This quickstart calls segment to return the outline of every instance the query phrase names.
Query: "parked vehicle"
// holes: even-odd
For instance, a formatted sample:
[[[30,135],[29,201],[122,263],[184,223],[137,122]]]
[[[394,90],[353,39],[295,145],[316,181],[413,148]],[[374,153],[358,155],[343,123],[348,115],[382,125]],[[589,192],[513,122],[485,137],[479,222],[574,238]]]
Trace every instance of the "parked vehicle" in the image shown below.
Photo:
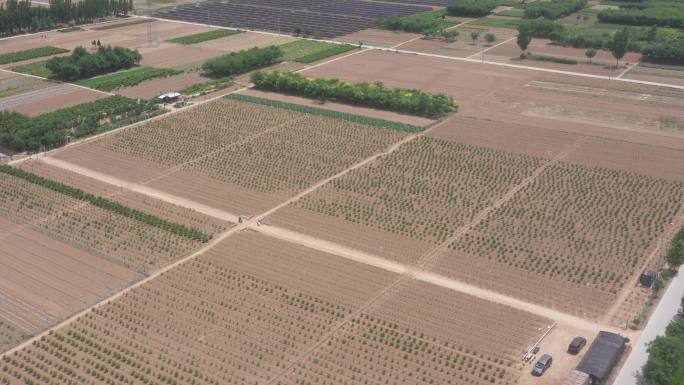
[[[542,376],[549,367],[551,367],[552,361],[553,361],[552,357],[548,354],[544,354],[537,362],[534,367],[532,371],[532,375],[537,376]]]
[[[574,355],[578,354],[581,350],[586,344],[586,339],[582,337],[575,337],[571,342],[568,347],[567,353]]]

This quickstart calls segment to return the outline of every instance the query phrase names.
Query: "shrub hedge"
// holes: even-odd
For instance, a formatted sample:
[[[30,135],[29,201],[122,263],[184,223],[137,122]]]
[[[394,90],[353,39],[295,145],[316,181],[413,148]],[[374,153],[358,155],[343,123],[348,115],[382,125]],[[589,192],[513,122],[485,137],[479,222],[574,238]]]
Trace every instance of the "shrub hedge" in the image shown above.
[[[602,22],[643,26],[660,26],[678,28],[684,28],[684,5],[681,4],[677,6],[655,6],[642,9],[632,8],[625,8],[601,11],[598,15],[598,19]]]
[[[97,75],[116,71],[122,69],[129,68],[140,62],[142,58],[141,54],[137,50],[133,50],[126,48],[109,46],[105,47],[100,46],[95,53],[89,53],[84,47],[76,47],[70,56],[66,57],[55,57],[47,61],[46,66],[49,70],[53,72],[56,78],[69,81],[91,77]]]
[[[438,117],[458,109],[458,105],[450,96],[443,94],[433,94],[413,89],[388,89],[381,83],[368,84],[364,83],[348,83],[335,78],[324,78],[310,79],[294,73],[272,72],[258,72],[252,75],[251,80],[257,88],[295,94],[323,100],[329,100],[381,109],[430,117]]]
[[[536,2],[525,6],[524,10],[526,18],[535,19],[541,17],[553,20],[561,18],[584,8],[587,4],[587,0],[553,0],[549,2]]]
[[[128,207],[105,198],[94,195],[73,187],[51,180],[45,178],[41,176],[5,165],[0,165],[0,172],[20,178],[29,182],[76,199],[87,202],[95,206],[161,229],[180,236],[207,243],[212,237],[194,228],[189,228],[181,224],[171,222],[153,215],[147,214],[138,210]]]
[[[497,1],[493,0],[465,0],[452,4],[447,7],[447,13],[453,16],[457,16],[480,17],[488,15],[493,9],[497,7]]]

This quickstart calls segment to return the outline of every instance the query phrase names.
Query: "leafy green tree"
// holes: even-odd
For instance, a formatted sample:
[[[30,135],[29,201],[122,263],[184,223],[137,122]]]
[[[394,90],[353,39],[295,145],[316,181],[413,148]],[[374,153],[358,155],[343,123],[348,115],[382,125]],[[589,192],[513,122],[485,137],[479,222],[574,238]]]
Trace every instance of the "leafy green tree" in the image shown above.
[[[472,44],[475,45],[476,41],[479,39],[480,33],[479,31],[472,31],[470,34],[470,36],[472,40]]]
[[[589,60],[590,64],[592,61],[592,59],[596,56],[597,52],[596,50],[592,48],[585,51],[585,55]]]
[[[492,33],[488,33],[484,35],[484,37],[486,41],[489,45],[493,44],[496,40],[496,35]]]
[[[684,263],[684,227],[675,235],[667,252],[666,259],[669,265],[674,268],[677,268]]]
[[[532,39],[532,29],[530,25],[526,24],[521,24],[518,28],[517,44],[521,50],[521,57],[524,57],[526,51]]]
[[[616,60],[616,68],[619,64],[619,60],[623,58],[627,51],[629,47],[630,36],[627,30],[623,28],[623,30],[616,32],[613,37],[610,49],[613,56]]]

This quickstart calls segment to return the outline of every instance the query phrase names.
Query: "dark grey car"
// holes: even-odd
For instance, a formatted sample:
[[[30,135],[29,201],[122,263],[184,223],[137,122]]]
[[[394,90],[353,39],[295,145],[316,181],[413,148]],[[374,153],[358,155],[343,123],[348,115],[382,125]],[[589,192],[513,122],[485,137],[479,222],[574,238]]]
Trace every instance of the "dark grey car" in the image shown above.
[[[553,360],[551,356],[548,354],[544,354],[537,362],[534,367],[531,373],[535,376],[539,376],[543,375],[546,370],[551,366]]]
[[[582,337],[575,337],[571,342],[568,347],[567,353],[575,355],[578,354],[581,350],[586,344],[586,339]]]

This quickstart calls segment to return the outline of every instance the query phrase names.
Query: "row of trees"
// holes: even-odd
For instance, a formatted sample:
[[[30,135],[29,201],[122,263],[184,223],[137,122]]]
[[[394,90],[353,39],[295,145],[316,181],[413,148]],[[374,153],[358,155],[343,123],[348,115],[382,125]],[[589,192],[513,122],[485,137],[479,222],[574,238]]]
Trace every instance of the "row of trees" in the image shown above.
[[[587,0],[553,0],[549,2],[536,2],[525,6],[524,10],[526,18],[535,19],[541,17],[554,20],[568,15],[584,8],[587,4]]]
[[[670,385],[681,384],[684,377],[684,319],[682,315],[684,311],[684,300],[683,298],[679,313],[673,321],[667,326],[665,336],[658,336],[655,340],[651,342],[648,349],[649,357],[641,372],[637,375],[638,385]]]
[[[574,26],[568,26],[554,21],[543,19],[524,21],[518,26],[519,39],[523,43],[533,37],[538,38],[550,38],[554,43],[575,48],[604,49],[620,53],[623,44],[626,40],[627,47],[625,52],[641,52],[646,60],[654,62],[675,64],[684,62],[684,40],[679,32],[666,34],[667,30],[655,27],[629,27],[613,34],[605,32],[598,34],[590,30],[580,29]],[[621,44],[615,44],[616,38]]]
[[[98,18],[123,14],[127,14],[133,10],[133,0],[84,0],[73,2],[69,0],[50,0],[50,7],[32,6],[31,0],[7,0],[4,4],[0,4],[0,36],[7,36],[21,33],[34,32],[51,28],[59,25],[88,23]]]
[[[94,195],[83,191],[77,188],[66,185],[23,170],[4,165],[0,165],[0,172],[14,176],[48,189],[91,204],[95,206],[135,220],[170,232],[177,235],[203,242],[208,242],[212,237],[194,228],[189,228],[184,225],[172,222],[166,220],[123,205],[105,198]]]
[[[335,78],[325,78],[309,79],[295,73],[273,72],[258,72],[252,75],[251,80],[257,88],[294,94],[324,100],[329,100],[375,108],[431,117],[438,117],[458,109],[458,105],[450,96],[443,94],[433,94],[414,89],[386,88],[379,82],[373,84],[361,83],[348,83]]]
[[[132,50],[127,48],[106,46],[98,46],[97,51],[91,54],[83,47],[76,47],[70,56],[66,57],[54,57],[48,60],[46,64],[47,68],[54,73],[56,78],[69,81],[91,77],[97,75],[116,71],[122,69],[130,68],[139,63],[142,58],[141,54],[136,50]]]
[[[231,76],[244,73],[252,70],[272,65],[282,60],[283,52],[278,46],[269,46],[262,48],[257,47],[230,53],[207,61],[202,66],[203,71],[209,76],[216,78]]]

